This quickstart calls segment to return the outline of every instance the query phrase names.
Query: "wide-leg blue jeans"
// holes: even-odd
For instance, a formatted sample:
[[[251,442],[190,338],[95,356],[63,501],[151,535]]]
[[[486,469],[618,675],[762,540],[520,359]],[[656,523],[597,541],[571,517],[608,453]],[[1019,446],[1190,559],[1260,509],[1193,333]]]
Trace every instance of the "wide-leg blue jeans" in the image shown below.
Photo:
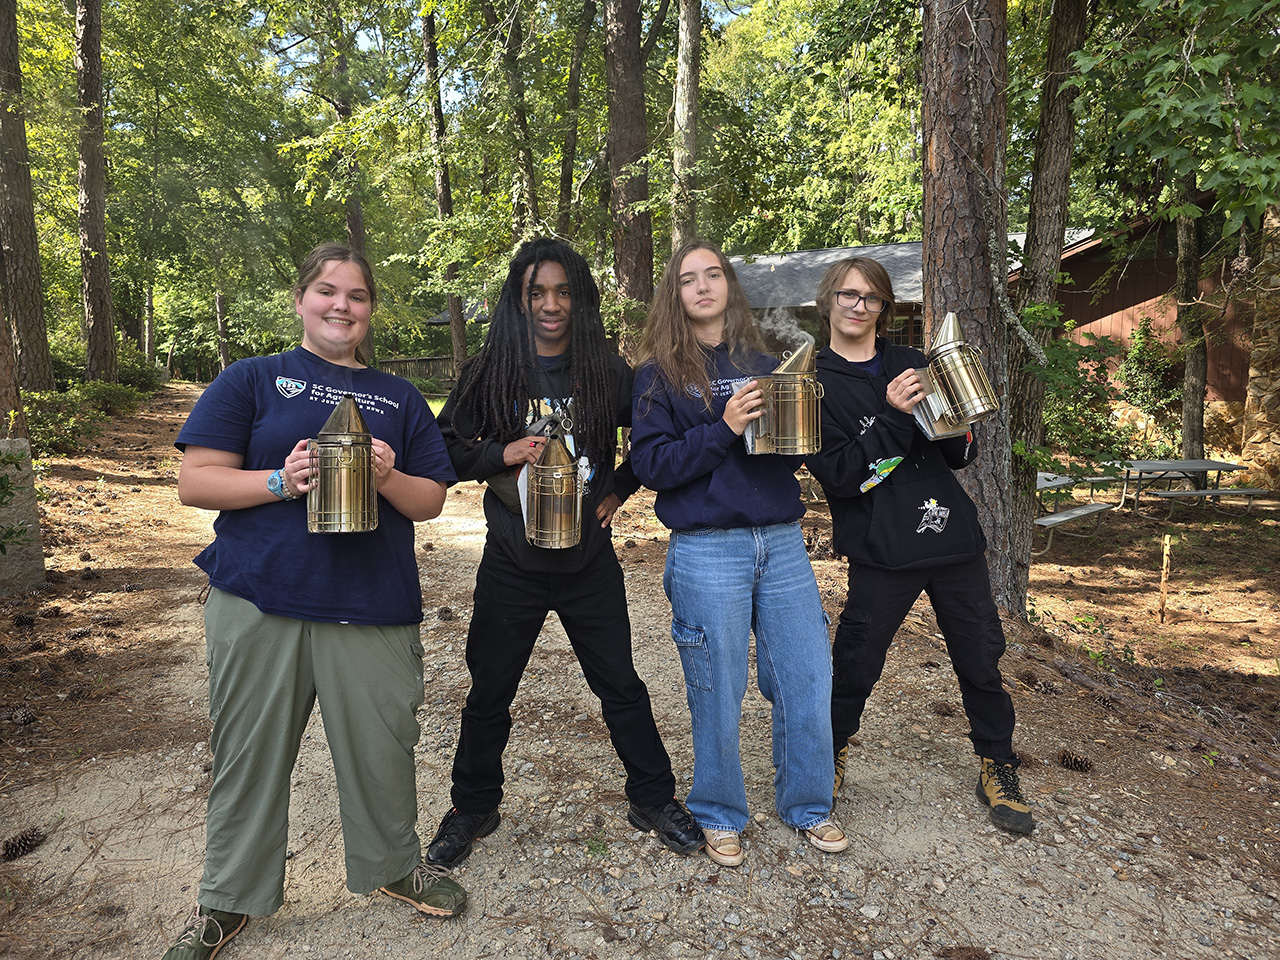
[[[739,747],[739,724],[748,678],[749,634],[755,633],[759,691],[772,703],[772,733],[776,813],[787,824],[804,830],[830,817],[834,770],[830,717],[831,663],[827,625],[799,523],[757,527],[671,532],[663,585],[673,609],[672,631],[685,675],[695,757],[693,784],[687,806],[702,828],[742,832],[749,818]]]

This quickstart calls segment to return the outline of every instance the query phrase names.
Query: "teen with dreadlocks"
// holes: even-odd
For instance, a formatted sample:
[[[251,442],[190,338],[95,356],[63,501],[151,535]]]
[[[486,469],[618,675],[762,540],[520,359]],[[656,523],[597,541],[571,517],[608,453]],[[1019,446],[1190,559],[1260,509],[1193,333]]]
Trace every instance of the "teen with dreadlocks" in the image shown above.
[[[755,632],[758,689],[772,703],[775,810],[783,822],[805,833],[812,846],[834,854],[849,847],[847,835],[830,820],[833,775],[829,705],[831,674],[828,634],[820,598],[798,521],[805,511],[795,473],[800,459],[773,454],[748,455],[741,437],[747,425],[762,414],[762,393],[752,376],[773,370],[777,362],[763,352],[747,301],[730,264],[716,247],[696,239],[685,244],[671,257],[654,297],[641,346],[642,361],[636,372],[632,460],[639,480],[657,492],[655,512],[671,532],[663,584],[672,605],[672,633],[683,667],[692,726],[695,771],[687,805],[705,834],[707,856],[722,866],[739,866],[745,857],[740,835],[750,819],[738,744],[741,707],[748,680],[748,645]]]
[[[612,545],[610,527],[615,510],[640,486],[627,461],[614,471],[617,427],[630,425],[631,370],[607,345],[600,315],[598,289],[583,258],[562,242],[541,238],[523,243],[510,266],[482,351],[467,363],[438,420],[458,478],[487,482],[484,506],[489,531],[477,576],[466,654],[472,685],[464,707],[452,774],[452,806],[428,849],[428,860],[451,867],[467,857],[475,840],[497,829],[503,789],[502,757],[511,729],[510,707],[548,612],[556,611],[593,693],[600,699],[603,717],[627,774],[628,820],[642,830],[654,830],[669,849],[688,854],[702,847],[702,833],[677,799],[670,761],[654,721],[647,689],[634,670],[623,574]],[[528,543],[517,491],[518,472],[536,461],[547,440],[546,427],[559,423],[572,456],[588,458],[591,470],[582,502],[583,523],[580,542],[572,548],[546,549]]]

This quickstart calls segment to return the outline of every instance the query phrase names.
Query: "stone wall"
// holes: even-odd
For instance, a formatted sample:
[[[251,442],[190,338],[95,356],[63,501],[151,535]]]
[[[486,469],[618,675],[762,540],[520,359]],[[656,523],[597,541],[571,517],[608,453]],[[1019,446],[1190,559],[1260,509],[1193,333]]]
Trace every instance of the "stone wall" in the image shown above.
[[[0,507],[0,527],[25,527],[28,533],[25,542],[6,544],[6,551],[0,558],[0,597],[29,592],[44,584],[46,580],[39,522],[38,508],[28,442],[24,440],[0,440],[0,468],[10,480],[10,488],[16,495],[6,504]],[[16,464],[2,462],[12,453],[23,458]]]
[[[1280,210],[1273,206],[1269,209],[1264,230],[1262,252],[1257,279],[1260,292],[1256,304],[1248,385],[1244,412],[1242,461],[1248,468],[1244,478],[1249,484],[1280,492],[1280,301],[1275,292],[1280,279]]]

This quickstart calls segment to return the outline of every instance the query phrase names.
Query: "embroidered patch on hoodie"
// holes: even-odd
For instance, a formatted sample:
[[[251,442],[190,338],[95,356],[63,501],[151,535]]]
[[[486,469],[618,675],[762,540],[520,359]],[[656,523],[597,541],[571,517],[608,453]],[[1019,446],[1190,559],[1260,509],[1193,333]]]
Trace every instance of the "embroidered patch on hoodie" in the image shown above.
[[[929,498],[919,509],[924,512],[916,532],[918,534],[930,530],[936,533],[942,533],[947,523],[950,513],[950,508],[939,505],[935,498]]]
[[[860,436],[866,433],[875,422],[877,418],[874,416],[863,416],[860,421],[861,429],[859,434]]]
[[[864,493],[881,483],[896,466],[902,461],[903,457],[886,458],[873,462],[868,465],[871,472],[870,476],[860,485],[860,492]]]

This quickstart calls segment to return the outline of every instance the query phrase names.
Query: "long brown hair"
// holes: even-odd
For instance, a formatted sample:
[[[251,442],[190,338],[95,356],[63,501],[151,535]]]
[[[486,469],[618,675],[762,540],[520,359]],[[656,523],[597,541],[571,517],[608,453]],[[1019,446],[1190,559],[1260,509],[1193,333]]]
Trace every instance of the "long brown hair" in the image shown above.
[[[731,264],[718,247],[702,239],[693,239],[686,242],[675,251],[668,262],[653,297],[638,352],[637,365],[649,362],[653,363],[667,383],[676,389],[701,398],[709,409],[711,402],[711,386],[707,368],[707,347],[697,337],[680,297],[679,277],[684,259],[695,250],[707,250],[718,259],[728,284],[723,337],[733,363],[748,374],[752,363],[748,355],[752,351],[763,353],[765,348],[749,304]]]
[[[819,283],[815,298],[815,304],[820,318],[820,329],[824,339],[830,340],[830,314],[835,302],[835,294],[841,288],[849,271],[856,268],[871,287],[874,294],[887,301],[876,321],[876,335],[883,335],[894,319],[896,304],[891,279],[886,269],[876,260],[864,257],[850,257],[832,264],[825,272]]]
[[[317,246],[310,251],[299,266],[298,276],[292,291],[296,297],[301,297],[309,285],[317,279],[329,262],[348,262],[356,265],[361,272],[369,297],[371,311],[377,308],[377,291],[372,268],[364,254],[347,245],[328,241]],[[357,346],[354,357],[357,363],[367,366],[368,362],[361,348]]]

